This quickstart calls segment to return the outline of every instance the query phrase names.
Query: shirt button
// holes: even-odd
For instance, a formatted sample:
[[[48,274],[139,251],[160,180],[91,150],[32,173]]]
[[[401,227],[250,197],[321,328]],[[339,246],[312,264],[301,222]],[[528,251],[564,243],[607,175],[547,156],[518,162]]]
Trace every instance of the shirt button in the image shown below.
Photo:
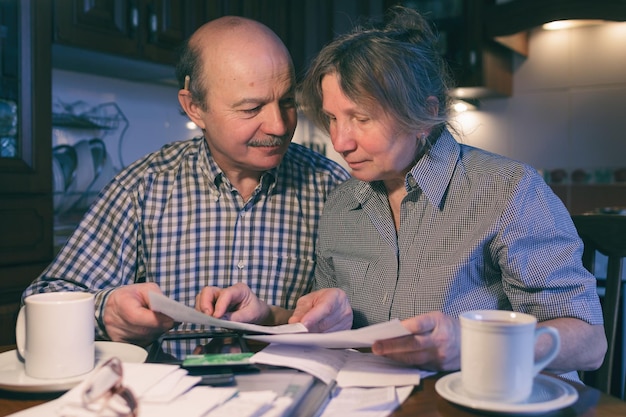
[[[237,266],[239,269],[243,269],[245,266],[245,265],[244,261],[239,261],[237,265]]]

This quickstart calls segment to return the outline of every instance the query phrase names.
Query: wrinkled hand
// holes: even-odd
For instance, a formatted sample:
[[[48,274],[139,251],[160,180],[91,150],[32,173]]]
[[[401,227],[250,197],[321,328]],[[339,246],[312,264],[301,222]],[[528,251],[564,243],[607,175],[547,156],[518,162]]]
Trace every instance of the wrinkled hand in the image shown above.
[[[301,322],[311,332],[328,332],[351,329],[353,320],[353,313],[347,297],[344,291],[338,288],[328,288],[312,292],[303,296],[298,300],[296,308],[293,313],[288,322],[293,323]]]
[[[458,320],[439,312],[431,312],[401,321],[404,326],[412,335],[384,340],[376,341],[372,347],[372,352],[402,362],[418,366],[424,369],[441,371],[442,370],[458,370],[460,366],[460,325]]]
[[[268,321],[271,314],[270,307],[256,296],[246,284],[242,283],[238,283],[230,287],[225,288],[211,287],[204,287],[196,297],[196,302],[195,309],[205,314],[215,317],[240,322],[264,324]]]
[[[175,323],[171,318],[163,314],[152,311],[149,307],[149,292],[162,292],[156,283],[141,283],[120,287],[112,291],[108,297],[104,308],[103,319],[107,333],[112,341],[127,342],[145,346],[157,339],[160,335],[173,327]]]

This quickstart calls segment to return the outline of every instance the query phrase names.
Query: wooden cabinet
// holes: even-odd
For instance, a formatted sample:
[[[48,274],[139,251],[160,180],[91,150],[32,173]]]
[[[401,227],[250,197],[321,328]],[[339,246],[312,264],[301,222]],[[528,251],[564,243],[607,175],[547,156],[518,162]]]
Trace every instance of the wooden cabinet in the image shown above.
[[[188,0],[63,0],[55,0],[54,5],[55,16],[54,29],[54,42],[60,44],[164,64],[174,64],[177,58],[176,51],[178,47],[202,22],[203,2]]]
[[[178,48],[201,24],[225,15],[238,15],[260,21],[276,32],[290,50],[297,73],[301,76],[309,62],[324,44],[331,40],[333,35],[333,0],[327,0],[87,0],[55,0],[53,63],[57,68],[114,77],[148,81],[155,80],[174,81],[171,67],[176,64]],[[138,67],[136,62],[144,62],[144,67]]]
[[[3,68],[0,79],[0,96],[15,101],[17,110],[16,129],[16,142],[13,153],[0,157],[0,344],[13,342],[15,321],[22,291],[45,267],[52,259],[52,225],[53,219],[51,185],[51,114],[50,49],[51,11],[49,2],[33,0],[3,0],[0,4],[0,16],[3,36],[0,37]]]
[[[490,97],[504,97],[512,95],[513,75],[513,52],[501,44],[486,36],[484,30],[485,7],[492,4],[494,0],[411,0],[407,1],[387,0],[386,7],[396,4],[401,4],[416,9],[427,17],[434,25],[439,35],[441,51],[449,65],[454,77],[457,87],[450,92],[452,96],[463,99],[480,99]]]
[[[209,21],[221,16],[230,15],[242,16],[256,20],[263,23],[273,30],[284,42],[291,54],[298,77],[302,76],[310,61],[322,47],[333,38],[333,8],[336,1],[328,0],[233,0],[220,2],[204,0],[204,22]]]
[[[480,0],[459,1],[453,2],[459,5],[455,10],[458,14],[435,20],[437,28],[446,42],[442,47],[444,55],[449,64],[455,78],[457,87],[450,92],[452,96],[459,98],[479,99],[490,97],[503,97],[512,95],[513,73],[512,69],[513,61],[512,52],[508,49],[494,40],[486,37],[483,30],[485,1]]]

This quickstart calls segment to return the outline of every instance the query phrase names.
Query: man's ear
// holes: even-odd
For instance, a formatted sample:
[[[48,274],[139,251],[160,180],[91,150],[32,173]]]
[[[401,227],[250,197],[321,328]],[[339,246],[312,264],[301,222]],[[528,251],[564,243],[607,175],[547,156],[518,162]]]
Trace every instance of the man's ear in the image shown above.
[[[204,130],[205,128],[204,122],[202,116],[204,112],[192,99],[190,90],[182,89],[178,93],[178,99],[181,106],[184,111],[188,116],[200,129]]]

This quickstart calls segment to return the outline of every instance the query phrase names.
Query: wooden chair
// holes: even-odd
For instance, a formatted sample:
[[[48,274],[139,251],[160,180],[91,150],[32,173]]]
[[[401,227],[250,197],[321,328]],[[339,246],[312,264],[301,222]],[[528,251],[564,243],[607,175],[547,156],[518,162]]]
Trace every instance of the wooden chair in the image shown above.
[[[583,265],[598,278],[598,287],[600,292],[604,291],[604,296],[601,295],[605,330],[608,344],[607,352],[603,363],[598,370],[591,372],[584,372],[582,376],[584,382],[606,393],[622,398],[626,398],[626,387],[621,386],[623,382],[624,350],[623,336],[624,332],[623,316],[619,317],[623,308],[620,294],[623,288],[622,276],[623,260],[626,255],[626,216],[613,214],[586,214],[571,216],[584,245]],[[608,262],[605,279],[602,279],[603,275],[602,271],[595,271],[595,260],[596,251],[608,257]]]

